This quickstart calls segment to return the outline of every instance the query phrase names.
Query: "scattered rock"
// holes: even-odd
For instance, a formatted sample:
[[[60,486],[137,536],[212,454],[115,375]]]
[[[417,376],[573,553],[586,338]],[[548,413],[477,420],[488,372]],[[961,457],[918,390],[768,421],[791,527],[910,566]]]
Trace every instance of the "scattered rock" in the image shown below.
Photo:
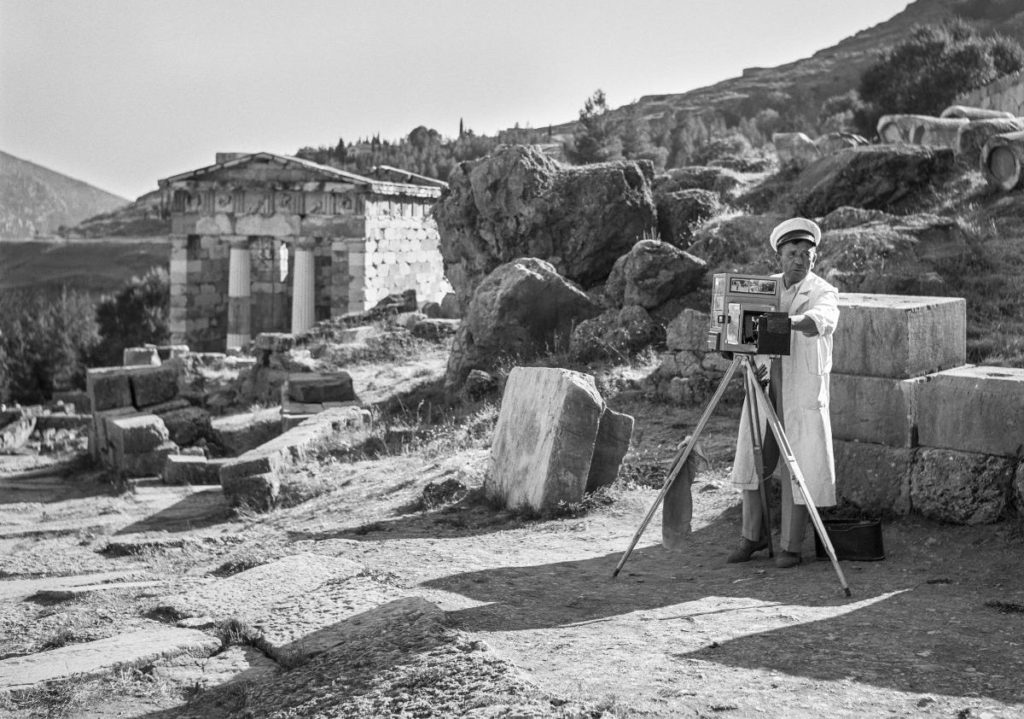
[[[655,191],[658,221],[658,231],[661,240],[684,250],[691,241],[695,227],[720,213],[723,207],[719,194],[710,190],[698,189],[689,189],[670,192]]]
[[[598,359],[611,359],[622,360],[652,343],[662,334],[661,328],[641,306],[630,305],[620,309],[609,309],[597,317],[582,321],[574,328],[570,342],[570,354],[579,361],[588,361]]]
[[[614,306],[637,305],[646,309],[655,308],[670,299],[684,296],[698,287],[707,270],[707,264],[702,260],[667,243],[655,240],[642,240],[634,245],[629,252],[617,260],[605,285],[605,295]]]

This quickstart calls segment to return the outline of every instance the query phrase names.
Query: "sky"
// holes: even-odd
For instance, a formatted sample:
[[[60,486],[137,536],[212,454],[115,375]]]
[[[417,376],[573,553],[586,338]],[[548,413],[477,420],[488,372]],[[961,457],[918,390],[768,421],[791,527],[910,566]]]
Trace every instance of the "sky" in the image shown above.
[[[740,75],[744,67],[771,67],[800,59],[901,12],[907,0],[394,0],[0,0],[0,150],[131,199],[156,188],[158,179],[212,164],[218,151],[292,154],[302,146],[332,145],[378,134],[384,139],[399,139],[421,124],[456,137],[460,121],[479,135],[515,126],[538,128],[574,120],[587,97],[602,88],[610,107],[619,107],[645,95],[684,92]]]

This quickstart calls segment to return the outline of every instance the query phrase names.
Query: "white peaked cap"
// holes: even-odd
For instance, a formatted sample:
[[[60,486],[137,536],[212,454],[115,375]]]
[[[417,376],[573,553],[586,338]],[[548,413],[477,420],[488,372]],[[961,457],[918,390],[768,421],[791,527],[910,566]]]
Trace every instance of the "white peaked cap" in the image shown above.
[[[772,249],[777,252],[779,245],[798,240],[806,240],[812,242],[817,248],[821,238],[821,229],[815,222],[801,217],[797,217],[785,221],[776,226],[772,231],[769,240]]]

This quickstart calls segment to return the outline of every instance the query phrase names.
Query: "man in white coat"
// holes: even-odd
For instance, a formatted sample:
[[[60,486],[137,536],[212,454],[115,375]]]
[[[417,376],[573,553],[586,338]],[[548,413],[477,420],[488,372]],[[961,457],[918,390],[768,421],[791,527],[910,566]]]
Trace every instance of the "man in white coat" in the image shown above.
[[[763,368],[770,360],[769,383],[770,395],[779,415],[814,504],[817,508],[836,504],[834,459],[829,414],[829,384],[832,362],[833,334],[839,317],[837,289],[812,272],[821,235],[819,225],[805,218],[792,218],[775,227],[768,240],[779,259],[784,288],[781,309],[791,316],[791,342],[789,355],[773,359],[759,355],[754,360]],[[742,490],[742,538],[739,547],[728,556],[729,563],[748,561],[753,553],[766,548],[768,528],[764,528],[757,473],[745,402],[739,428],[736,456],[733,468],[733,480]],[[785,569],[802,563],[801,548],[809,516],[801,492],[782,462],[778,469],[782,492],[780,550],[776,557],[776,565]],[[765,478],[771,476],[779,462],[779,449],[761,414]]]

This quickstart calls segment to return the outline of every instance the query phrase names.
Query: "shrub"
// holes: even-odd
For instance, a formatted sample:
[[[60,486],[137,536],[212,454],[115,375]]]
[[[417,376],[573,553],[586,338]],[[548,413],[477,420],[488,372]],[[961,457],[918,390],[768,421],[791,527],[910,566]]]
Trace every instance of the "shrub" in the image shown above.
[[[997,34],[989,37],[982,37],[969,25],[960,19],[939,25],[916,26],[908,39],[896,45],[862,75],[858,92],[867,106],[856,113],[858,126],[864,135],[874,134],[874,123],[881,114],[908,113],[939,115],[959,94],[984,85],[998,77],[1020,70],[1024,64],[1024,51],[1017,41]]]
[[[97,340],[93,302],[87,295],[63,288],[59,290],[12,290],[0,294],[0,400],[36,404],[50,398],[54,390],[84,387],[84,357],[91,351]]]

